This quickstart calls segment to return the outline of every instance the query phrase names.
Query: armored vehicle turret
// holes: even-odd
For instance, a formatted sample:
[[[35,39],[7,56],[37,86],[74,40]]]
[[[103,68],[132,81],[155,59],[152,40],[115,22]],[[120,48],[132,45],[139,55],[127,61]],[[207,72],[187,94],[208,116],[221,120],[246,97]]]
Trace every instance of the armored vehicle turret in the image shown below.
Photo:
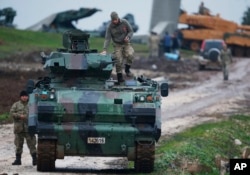
[[[41,54],[44,65],[44,69],[48,72],[45,77],[36,82],[30,79],[27,83],[27,90],[29,93],[29,132],[38,134],[38,154],[37,171],[52,171],[56,168],[55,163],[56,159],[62,159],[66,156],[83,156],[126,157],[130,161],[134,161],[135,170],[138,172],[149,172],[153,171],[154,166],[155,144],[159,139],[161,135],[161,97],[168,96],[168,84],[164,83],[160,84],[153,80],[142,77],[136,77],[132,80],[128,80],[122,85],[116,85],[116,81],[110,78],[114,63],[110,55],[101,55],[96,50],[90,49],[88,41],[89,35],[77,30],[68,31],[63,34],[63,44],[64,48],[50,53],[51,55]]]

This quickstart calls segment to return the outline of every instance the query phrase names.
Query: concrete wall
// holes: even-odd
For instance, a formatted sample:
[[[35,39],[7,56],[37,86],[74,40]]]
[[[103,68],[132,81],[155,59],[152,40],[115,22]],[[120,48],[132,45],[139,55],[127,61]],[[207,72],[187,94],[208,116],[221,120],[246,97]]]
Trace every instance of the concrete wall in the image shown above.
[[[150,32],[153,28],[154,29],[158,31],[162,30],[161,33],[157,33],[160,34],[165,33],[165,29],[166,31],[167,29],[170,34],[174,32],[174,31],[177,27],[179,14],[180,10],[180,6],[181,0],[153,0],[150,27]],[[157,24],[162,23],[164,22],[168,24],[168,25],[164,27],[162,27],[164,25],[159,25]],[[159,29],[160,26],[161,28]]]

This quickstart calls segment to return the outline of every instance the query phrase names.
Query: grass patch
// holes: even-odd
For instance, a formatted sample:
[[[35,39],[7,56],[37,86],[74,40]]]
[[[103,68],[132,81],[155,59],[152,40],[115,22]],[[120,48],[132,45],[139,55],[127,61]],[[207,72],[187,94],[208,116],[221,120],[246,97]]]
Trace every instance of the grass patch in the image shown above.
[[[12,122],[12,119],[10,118],[8,113],[3,113],[5,114],[0,114],[0,124],[4,123],[8,123]]]
[[[215,156],[219,154],[223,157],[228,159],[237,157],[240,158],[242,153],[242,149],[246,146],[250,146],[250,116],[233,116],[226,120],[220,122],[204,124],[191,128],[181,133],[175,135],[168,139],[162,140],[159,147],[157,148],[155,166],[155,172],[151,174],[190,174],[185,168],[185,164],[197,162],[205,168],[199,174],[219,174],[219,171],[215,164]],[[234,143],[235,139],[239,139],[242,143],[241,145],[237,145]]]
[[[42,51],[47,50],[55,50],[58,48],[62,48],[62,34],[52,33],[36,32],[32,31],[20,30],[10,28],[0,27],[0,59],[9,56],[17,54],[21,52],[29,52],[34,50],[38,50]],[[95,49],[97,49],[100,53],[103,49],[104,38],[96,37],[90,37],[89,41],[90,47],[90,48]],[[148,52],[148,48],[147,45],[143,44],[133,44],[134,48],[137,52]],[[109,52],[111,53],[113,50],[111,43],[110,45]]]
[[[21,52],[26,52],[34,50],[40,50],[53,49],[59,47],[60,47],[61,43],[60,41],[61,39],[61,35],[57,34],[44,33],[40,32],[27,31],[23,30],[19,30],[8,28],[0,27],[0,45],[1,43],[0,52],[0,58],[4,58],[4,57],[20,53]]]

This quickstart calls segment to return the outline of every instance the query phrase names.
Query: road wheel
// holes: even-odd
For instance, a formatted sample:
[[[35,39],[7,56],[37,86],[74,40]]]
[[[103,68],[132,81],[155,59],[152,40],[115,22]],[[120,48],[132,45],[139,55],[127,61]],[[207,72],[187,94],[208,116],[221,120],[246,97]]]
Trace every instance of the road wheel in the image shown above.
[[[197,41],[191,41],[190,45],[190,49],[194,51],[199,51],[200,49],[200,43]]]
[[[243,57],[244,55],[244,48],[242,47],[235,47],[234,50],[234,56],[239,57]]]
[[[205,65],[199,64],[199,70],[205,70]]]
[[[250,57],[250,48],[246,48],[246,56],[249,57]]]
[[[37,163],[37,170],[40,171],[46,172],[50,171],[54,171],[55,169],[56,151],[56,141],[52,140],[48,140],[38,139],[38,146]]]

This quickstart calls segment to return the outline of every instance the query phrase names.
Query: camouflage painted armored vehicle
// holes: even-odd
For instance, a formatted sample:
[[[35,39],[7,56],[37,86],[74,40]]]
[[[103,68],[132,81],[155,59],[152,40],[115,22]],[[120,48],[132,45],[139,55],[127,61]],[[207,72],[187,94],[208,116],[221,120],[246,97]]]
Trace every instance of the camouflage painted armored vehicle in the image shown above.
[[[109,79],[113,68],[113,62],[110,55],[101,55],[95,50],[89,49],[88,39],[89,35],[76,30],[72,31],[68,31],[63,34],[63,41],[64,49],[59,49],[49,55],[42,54],[44,64],[44,68],[48,71],[48,76],[36,82],[29,80],[27,84],[27,89],[29,92],[29,131],[38,134],[38,154],[37,171],[53,171],[55,168],[55,163],[56,159],[62,159],[66,156],[92,156],[127,157],[129,161],[134,161],[135,170],[139,172],[153,172],[154,164],[155,144],[159,139],[161,135],[161,96],[168,96],[168,84],[164,83],[160,84],[152,80],[141,77],[126,81],[124,85],[116,85],[116,80]]]

